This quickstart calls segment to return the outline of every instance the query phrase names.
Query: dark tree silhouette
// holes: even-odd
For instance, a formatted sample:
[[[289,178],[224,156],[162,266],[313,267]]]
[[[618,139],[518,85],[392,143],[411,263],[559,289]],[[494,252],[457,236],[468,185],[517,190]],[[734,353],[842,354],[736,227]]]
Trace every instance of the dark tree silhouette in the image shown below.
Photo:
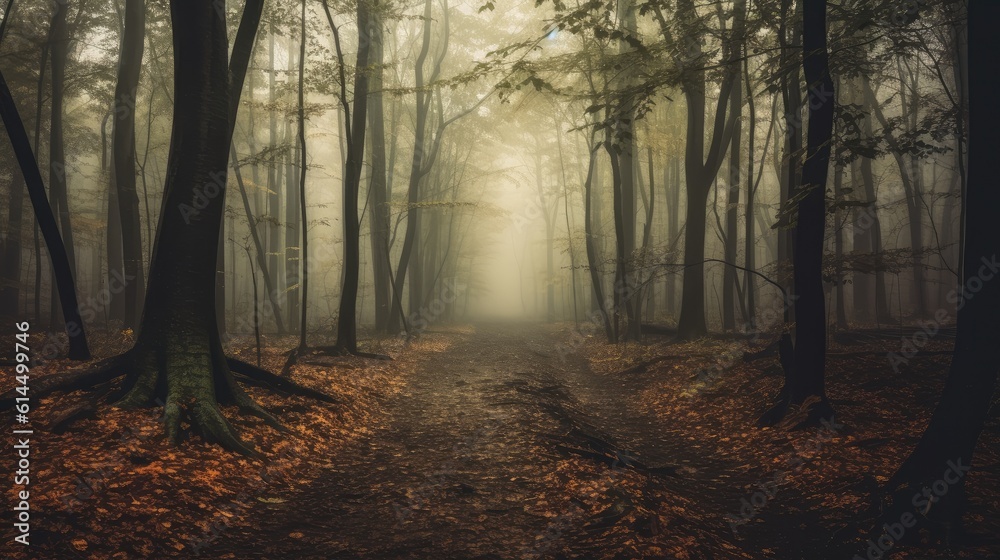
[[[790,407],[808,405],[808,415],[799,424],[808,425],[832,418],[833,412],[825,395],[826,319],[822,272],[826,210],[825,195],[831,152],[835,96],[827,49],[826,1],[806,2],[803,8],[803,67],[808,93],[809,117],[807,135],[807,155],[802,171],[802,185],[795,189],[795,196],[798,200],[793,254],[795,307],[796,317],[794,357],[791,368],[785,367],[785,382],[775,406],[762,417],[761,424],[772,424],[784,418]]]
[[[143,315],[136,343],[127,353],[103,361],[86,370],[49,376],[32,388],[35,399],[54,392],[86,388],[126,375],[118,392],[110,398],[122,407],[140,407],[163,403],[166,435],[175,443],[179,438],[181,420],[187,420],[195,432],[232,450],[255,456],[253,445],[243,442],[218,408],[220,403],[236,404],[241,411],[263,418],[270,425],[281,428],[276,419],[253,402],[236,380],[239,373],[244,381],[331,401],[329,397],[224,355],[215,314],[215,282],[218,242],[226,191],[227,163],[237,108],[263,3],[256,0],[247,3],[233,48],[231,63],[227,65],[228,44],[224,9],[217,4],[186,0],[172,0],[171,11],[174,52],[174,117],[161,216],[156,235]],[[2,409],[13,405],[13,395],[9,393],[0,402]]]
[[[109,241],[121,245],[126,280],[123,285],[124,311],[124,328],[136,328],[141,315],[144,286],[144,265],[142,255],[142,238],[136,181],[135,117],[136,92],[140,76],[144,46],[146,9],[144,0],[127,0],[125,6],[124,33],[121,41],[120,58],[114,99],[112,144],[113,148],[113,162],[111,180],[115,195],[120,227],[120,239]]]
[[[968,8],[969,57],[979,57],[978,61],[969,60],[969,110],[976,115],[969,128],[969,155],[963,271],[964,285],[958,295],[957,333],[954,354],[942,397],[916,447],[886,484],[884,491],[893,495],[892,506],[885,509],[879,524],[896,522],[907,512],[919,522],[911,534],[924,526],[939,529],[938,535],[950,541],[963,535],[962,516],[966,509],[966,476],[959,476],[950,486],[946,494],[928,502],[922,516],[913,511],[913,497],[942,478],[942,473],[956,465],[961,475],[972,465],[977,442],[987,419],[1000,368],[1000,356],[995,349],[1000,333],[997,311],[1000,307],[1000,285],[995,277],[1000,246],[1000,228],[996,228],[996,213],[1000,206],[1000,191],[997,187],[993,162],[996,148],[1000,143],[1000,109],[994,95],[1000,88],[1000,77],[991,67],[995,53],[994,23],[1000,18],[1000,4],[985,0],[970,0]]]
[[[83,323],[78,305],[73,274],[66,248],[60,235],[54,214],[46,196],[44,182],[17,108],[5,79],[0,70],[0,113],[26,184],[37,221],[49,252],[57,289],[62,305],[63,318],[69,339],[68,357],[77,360],[85,360],[91,358]]]

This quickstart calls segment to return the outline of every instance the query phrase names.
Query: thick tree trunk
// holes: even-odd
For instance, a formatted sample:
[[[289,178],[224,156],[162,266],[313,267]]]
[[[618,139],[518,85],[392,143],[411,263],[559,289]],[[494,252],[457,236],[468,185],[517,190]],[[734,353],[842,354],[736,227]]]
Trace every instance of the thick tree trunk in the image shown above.
[[[958,306],[958,327],[954,355],[942,397],[920,442],[887,484],[886,490],[894,494],[893,505],[883,514],[883,521],[892,522],[908,511],[921,525],[933,524],[942,529],[947,540],[962,536],[962,516],[966,509],[966,472],[972,464],[978,440],[987,419],[1000,368],[1000,355],[996,350],[996,342],[1000,337],[1000,323],[995,319],[1000,303],[1000,284],[993,278],[997,272],[996,258],[1000,250],[1000,228],[996,227],[995,210],[1000,207],[1000,191],[996,187],[992,161],[995,157],[995,147],[1000,141],[1000,109],[995,102],[995,93],[1000,87],[1000,76],[989,68],[995,52],[990,49],[995,37],[994,22],[1000,19],[1000,4],[983,0],[970,0],[969,5],[969,51],[980,56],[979,64],[972,63],[969,79],[969,108],[975,110],[976,119],[970,127],[966,227],[964,283],[960,292],[950,294]],[[937,501],[930,501],[918,512],[912,511],[911,497],[941,479],[941,473],[951,469],[959,475],[946,494],[939,494]]]
[[[224,355],[214,314],[216,293],[213,288],[221,223],[225,204],[227,165],[232,133],[230,114],[234,116],[248,60],[244,19],[234,49],[233,91],[230,95],[226,23],[214,5],[188,0],[174,0],[171,4],[174,53],[174,118],[161,217],[154,246],[143,318],[135,347],[126,355],[129,364],[121,406],[146,406],[162,398],[167,436],[176,442],[183,417],[206,439],[246,453],[254,453],[237,435],[218,409],[218,402],[236,403],[240,409],[270,419],[235,382]],[[260,3],[250,2],[245,12],[255,9],[258,19]]]

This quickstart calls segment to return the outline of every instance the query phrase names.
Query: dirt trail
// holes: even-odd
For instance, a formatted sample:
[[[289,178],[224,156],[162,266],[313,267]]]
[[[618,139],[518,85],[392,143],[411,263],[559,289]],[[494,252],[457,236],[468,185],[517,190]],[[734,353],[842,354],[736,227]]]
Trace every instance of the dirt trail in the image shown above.
[[[400,360],[411,361],[414,371],[401,395],[391,404],[392,416],[387,428],[364,439],[346,453],[330,458],[330,466],[315,482],[283,497],[283,503],[254,505],[249,526],[229,528],[200,552],[202,558],[479,558],[615,557],[605,549],[597,553],[594,539],[611,530],[634,500],[625,499],[602,518],[570,512],[555,518],[543,512],[561,479],[559,468],[567,449],[580,454],[611,441],[633,445],[640,455],[627,454],[613,464],[601,465],[598,457],[591,463],[606,471],[638,463],[648,480],[646,488],[689,490],[700,483],[675,475],[672,465],[697,473],[707,459],[682,451],[682,445],[668,441],[657,420],[639,417],[615,404],[627,388],[613,387],[606,377],[590,373],[585,360],[580,356],[558,357],[559,336],[544,326],[494,324],[422,337]],[[645,524],[641,519],[633,526],[648,533],[661,531],[654,519]]]

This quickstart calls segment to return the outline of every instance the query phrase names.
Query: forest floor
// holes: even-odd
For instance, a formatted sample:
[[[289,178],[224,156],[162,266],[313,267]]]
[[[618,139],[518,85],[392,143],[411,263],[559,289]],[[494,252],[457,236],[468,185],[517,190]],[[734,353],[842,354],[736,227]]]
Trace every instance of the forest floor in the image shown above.
[[[238,559],[412,558],[497,559],[569,558],[796,559],[867,557],[861,531],[874,519],[870,493],[888,478],[916,442],[941,391],[953,341],[939,335],[895,373],[886,354],[900,349],[900,335],[860,333],[831,345],[828,366],[829,394],[838,413],[836,424],[812,430],[758,429],[753,423],[782,383],[774,356],[743,361],[744,341],[715,339],[677,345],[664,336],[650,336],[644,344],[610,345],[573,335],[572,325],[492,324],[434,329],[405,347],[380,345],[395,361],[340,359],[296,367],[292,379],[335,395],[343,404],[328,404],[251,389],[251,393],[293,430],[285,435],[227,409],[242,433],[270,458],[266,462],[238,457],[192,439],[179,448],[164,448],[155,412],[105,409],[57,434],[43,430],[33,446],[31,554],[12,546],[13,532],[4,527],[3,558],[137,558],[160,557]],[[994,416],[982,437],[969,482],[971,547],[903,549],[900,559],[1000,558],[1000,520],[1000,423]],[[85,395],[46,398],[32,420],[46,426]],[[274,371],[280,368],[279,340],[271,340],[264,361]],[[36,377],[69,364],[53,362],[33,373]]]

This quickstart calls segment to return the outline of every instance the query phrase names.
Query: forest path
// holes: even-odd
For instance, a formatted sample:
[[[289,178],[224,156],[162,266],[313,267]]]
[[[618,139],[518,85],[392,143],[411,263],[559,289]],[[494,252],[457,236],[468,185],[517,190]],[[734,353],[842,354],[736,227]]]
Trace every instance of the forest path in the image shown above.
[[[559,351],[561,338],[552,328],[534,324],[486,324],[422,336],[398,359],[414,367],[405,390],[390,403],[391,417],[387,427],[356,443],[349,451],[330,458],[330,466],[314,482],[287,495],[284,503],[255,505],[249,526],[233,527],[200,552],[203,558],[472,558],[613,557],[621,539],[636,540],[634,531],[654,535],[662,532],[654,515],[640,516],[623,531],[617,513],[637,511],[635,505],[655,511],[657,501],[672,493],[687,494],[705,482],[674,476],[674,466],[697,473],[713,459],[682,451],[658,424],[664,420],[645,418],[623,406],[626,389],[607,377],[591,373],[583,356]],[[566,497],[581,485],[566,468],[568,456],[591,465],[602,478],[591,480],[600,499],[610,502],[609,514],[596,519],[583,501]],[[599,457],[581,458],[573,454],[601,447],[617,441],[620,461],[602,464]],[[714,558],[727,558],[718,554],[719,525],[712,523]],[[644,481],[630,499],[625,489],[636,479]],[[703,534],[706,528],[695,521],[687,535]],[[708,557],[694,550],[706,545],[691,543],[693,557]],[[623,440],[640,454],[623,452]],[[738,493],[725,503],[738,503]]]

